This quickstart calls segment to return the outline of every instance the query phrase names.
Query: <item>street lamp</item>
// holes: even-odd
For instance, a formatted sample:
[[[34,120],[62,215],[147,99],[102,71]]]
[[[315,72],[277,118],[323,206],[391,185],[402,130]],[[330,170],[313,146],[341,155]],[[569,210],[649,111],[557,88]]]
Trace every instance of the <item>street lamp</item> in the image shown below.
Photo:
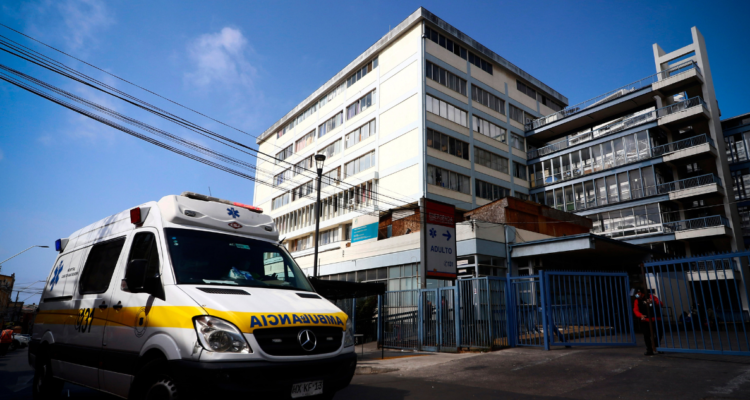
[[[2,264],[31,249],[36,247],[45,248],[49,248],[49,246],[39,245],[34,245],[20,252],[1,262],[0,263],[0,272],[2,268]]]
[[[319,235],[320,210],[322,173],[324,164],[326,157],[324,154],[317,154],[314,156],[317,170],[317,201],[315,206],[316,218],[316,223],[314,241],[315,241],[314,260],[313,277],[317,278],[318,268]]]

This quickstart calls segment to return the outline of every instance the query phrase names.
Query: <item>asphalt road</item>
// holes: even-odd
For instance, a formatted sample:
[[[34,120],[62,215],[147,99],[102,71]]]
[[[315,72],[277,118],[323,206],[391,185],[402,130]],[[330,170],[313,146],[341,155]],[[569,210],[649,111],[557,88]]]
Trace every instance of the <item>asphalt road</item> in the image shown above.
[[[679,355],[661,355],[653,357],[644,357],[640,348],[557,349],[549,352],[533,349],[508,349],[467,358],[449,358],[440,364],[376,375],[359,375],[354,377],[352,385],[337,394],[336,399],[377,400],[388,399],[592,399],[750,399],[750,357]],[[26,360],[26,349],[21,349],[0,358],[0,399],[30,399],[33,373]],[[115,399],[85,388],[66,384],[63,395],[70,398],[89,399]]]

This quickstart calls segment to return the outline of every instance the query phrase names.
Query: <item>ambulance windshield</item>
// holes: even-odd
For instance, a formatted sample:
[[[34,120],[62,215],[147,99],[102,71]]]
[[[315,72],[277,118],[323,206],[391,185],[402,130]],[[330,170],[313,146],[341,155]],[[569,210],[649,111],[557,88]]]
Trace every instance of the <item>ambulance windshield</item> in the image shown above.
[[[289,254],[274,244],[249,238],[202,231],[169,228],[165,230],[171,259],[178,284],[189,284],[243,286],[313,291],[312,286]]]

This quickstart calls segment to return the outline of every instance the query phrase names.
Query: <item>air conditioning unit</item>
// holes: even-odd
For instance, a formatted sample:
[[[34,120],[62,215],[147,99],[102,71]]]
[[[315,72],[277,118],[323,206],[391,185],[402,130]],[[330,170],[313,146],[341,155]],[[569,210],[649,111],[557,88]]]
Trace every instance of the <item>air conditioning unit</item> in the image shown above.
[[[355,204],[355,199],[349,199],[348,205],[352,207],[355,206],[356,202]]]

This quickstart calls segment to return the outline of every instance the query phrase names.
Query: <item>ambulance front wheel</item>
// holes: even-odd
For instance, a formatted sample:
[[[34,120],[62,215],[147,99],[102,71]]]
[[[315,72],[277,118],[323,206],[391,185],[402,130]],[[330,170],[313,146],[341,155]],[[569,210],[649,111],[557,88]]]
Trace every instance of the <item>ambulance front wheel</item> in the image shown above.
[[[62,390],[64,383],[62,380],[55,378],[52,373],[51,363],[50,359],[42,354],[37,359],[35,370],[35,374],[33,379],[32,394],[33,399],[48,399],[57,398]]]
[[[163,400],[172,400],[183,399],[187,397],[181,394],[179,390],[176,381],[171,373],[168,365],[166,361],[162,359],[158,359],[148,363],[140,370],[135,379],[133,390],[132,389],[130,399]]]

